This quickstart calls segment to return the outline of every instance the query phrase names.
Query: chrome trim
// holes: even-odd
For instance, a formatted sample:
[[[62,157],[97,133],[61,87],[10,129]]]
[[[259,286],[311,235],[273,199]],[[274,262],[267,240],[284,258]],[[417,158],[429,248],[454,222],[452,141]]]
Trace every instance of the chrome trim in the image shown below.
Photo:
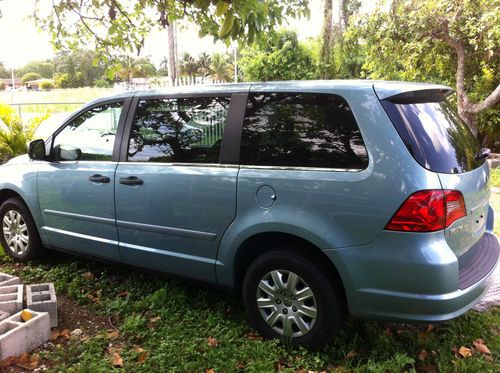
[[[112,245],[118,245],[119,243],[118,241],[107,239],[97,237],[78,233],[72,232],[45,226],[44,225],[41,229],[45,231],[53,232],[56,233],[73,237],[80,238],[93,241],[98,242],[104,243]]]
[[[231,168],[239,168],[239,165],[235,164],[231,164],[199,163],[178,163],[156,162],[130,162],[119,162],[119,165],[138,165],[145,166],[149,165],[160,166],[172,166],[195,167],[210,167]]]
[[[65,217],[70,218],[87,221],[113,225],[115,224],[115,219],[106,218],[91,216],[65,212],[52,210],[46,208],[43,212],[46,214],[55,216],[60,217]]]
[[[240,165],[240,169],[256,169],[279,170],[311,171],[338,172],[361,172],[367,169],[352,169],[332,168],[310,167],[300,167],[278,166],[269,166],[247,165]]]
[[[202,257],[179,253],[166,250],[152,248],[136,245],[124,243],[119,243],[119,246],[131,249],[143,251],[156,254],[165,255],[173,257],[180,258],[192,261],[196,261],[211,264],[222,264],[218,261],[213,259],[209,259]]]
[[[144,231],[177,236],[195,239],[201,240],[212,241],[217,237],[217,234],[213,233],[197,231],[190,230],[178,228],[169,227],[146,224],[126,221],[117,220],[116,223],[117,227],[136,229]]]

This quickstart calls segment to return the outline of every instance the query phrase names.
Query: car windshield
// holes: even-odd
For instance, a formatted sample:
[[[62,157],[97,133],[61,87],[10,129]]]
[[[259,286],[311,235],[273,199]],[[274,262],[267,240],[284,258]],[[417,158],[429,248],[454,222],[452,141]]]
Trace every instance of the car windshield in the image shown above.
[[[434,172],[447,173],[462,173],[470,171],[484,164],[484,159],[475,159],[480,149],[480,145],[469,129],[447,101],[419,103],[394,103],[388,100],[382,100],[383,106],[412,156],[424,167]]]
[[[68,113],[58,113],[52,115],[48,118],[41,122],[35,131],[34,139],[43,139],[45,140],[53,134],[61,125],[70,114]]]

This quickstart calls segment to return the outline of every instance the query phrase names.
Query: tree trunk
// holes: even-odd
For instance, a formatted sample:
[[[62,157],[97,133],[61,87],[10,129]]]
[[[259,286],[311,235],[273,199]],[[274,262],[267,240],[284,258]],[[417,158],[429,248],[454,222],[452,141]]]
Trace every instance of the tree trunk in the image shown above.
[[[331,56],[331,49],[333,34],[332,4],[332,0],[324,0],[324,8],[323,25],[321,39],[322,37],[321,43],[322,42],[320,53],[320,72],[321,78],[325,79],[330,77],[328,73]]]
[[[344,13],[345,0],[339,0],[338,8],[339,20],[339,27],[341,32],[342,32],[346,29],[347,25],[347,21],[345,11]]]
[[[170,82],[170,86],[174,86],[176,81],[177,75],[176,65],[175,36],[175,27],[174,22],[170,22],[167,26],[168,48],[168,75]]]

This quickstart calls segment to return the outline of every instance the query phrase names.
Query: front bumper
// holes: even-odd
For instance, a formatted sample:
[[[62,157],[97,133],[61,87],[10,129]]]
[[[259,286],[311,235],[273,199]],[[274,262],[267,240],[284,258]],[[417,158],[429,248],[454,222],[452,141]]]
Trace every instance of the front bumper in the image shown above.
[[[338,267],[344,283],[350,314],[361,317],[397,321],[419,321],[434,322],[447,320],[459,316],[475,305],[486,291],[492,274],[499,260],[500,246],[496,237],[488,232],[458,260],[448,246],[442,232],[416,235],[409,240],[405,233],[383,232],[373,244],[360,247],[324,251]]]

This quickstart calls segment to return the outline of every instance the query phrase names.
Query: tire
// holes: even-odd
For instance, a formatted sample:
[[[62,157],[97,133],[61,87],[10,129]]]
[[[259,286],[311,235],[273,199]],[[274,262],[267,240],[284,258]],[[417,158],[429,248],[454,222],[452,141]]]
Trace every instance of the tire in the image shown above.
[[[320,349],[333,339],[344,323],[346,310],[343,292],[335,282],[335,278],[320,262],[310,259],[299,250],[291,248],[281,248],[266,253],[256,258],[249,267],[244,277],[242,293],[245,306],[251,324],[263,337],[271,339],[276,338],[293,345],[303,345],[312,349]]]
[[[7,200],[0,206],[0,222],[2,229],[0,233],[0,242],[6,254],[19,262],[27,262],[41,256],[43,249],[36,225],[28,208],[20,198],[15,197]]]

